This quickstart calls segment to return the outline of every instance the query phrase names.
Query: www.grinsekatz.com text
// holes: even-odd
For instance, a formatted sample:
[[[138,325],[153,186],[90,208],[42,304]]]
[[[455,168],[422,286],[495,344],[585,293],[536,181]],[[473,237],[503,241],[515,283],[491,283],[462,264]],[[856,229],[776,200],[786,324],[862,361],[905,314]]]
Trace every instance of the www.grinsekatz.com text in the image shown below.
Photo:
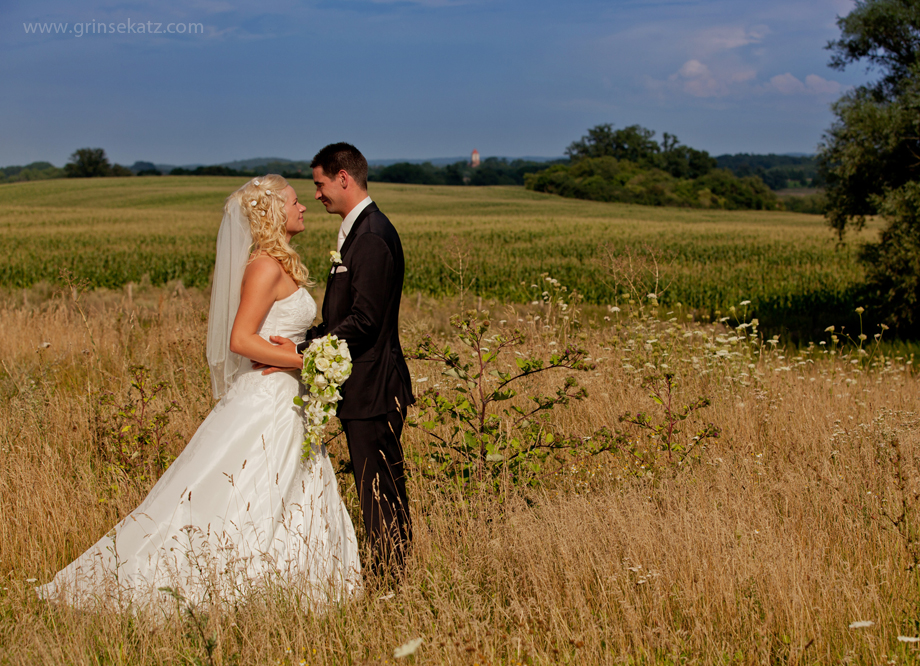
[[[72,35],[76,37],[87,35],[122,34],[148,34],[197,35],[204,34],[204,27],[202,23],[167,23],[151,21],[134,21],[128,19],[122,22],[87,22],[65,23],[45,22],[23,23],[25,34],[53,34]]]

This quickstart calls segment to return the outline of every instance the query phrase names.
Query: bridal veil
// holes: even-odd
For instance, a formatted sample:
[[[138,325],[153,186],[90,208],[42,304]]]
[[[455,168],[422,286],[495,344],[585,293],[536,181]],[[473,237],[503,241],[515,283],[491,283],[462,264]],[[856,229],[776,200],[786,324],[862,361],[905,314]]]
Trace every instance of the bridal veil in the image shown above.
[[[243,360],[241,356],[230,351],[230,335],[239,306],[242,280],[249,259],[252,243],[252,237],[248,220],[242,209],[242,187],[229,196],[225,204],[223,217],[217,237],[215,269],[212,284],[208,325],[207,354],[215,400],[226,394],[241,366]]]

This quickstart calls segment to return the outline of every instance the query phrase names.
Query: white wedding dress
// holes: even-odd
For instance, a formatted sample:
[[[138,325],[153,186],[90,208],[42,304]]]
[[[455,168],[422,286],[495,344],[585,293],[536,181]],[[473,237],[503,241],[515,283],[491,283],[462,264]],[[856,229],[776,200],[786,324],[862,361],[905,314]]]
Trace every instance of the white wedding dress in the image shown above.
[[[303,413],[292,401],[302,387],[291,373],[262,374],[245,361],[247,370],[238,375],[231,387],[139,507],[38,592],[43,598],[58,598],[75,605],[145,606],[153,602],[176,602],[157,588],[169,587],[193,604],[238,599],[253,590],[277,584],[293,590],[306,605],[317,608],[360,589],[360,563],[353,525],[340,496],[334,472],[325,450],[315,450],[311,460],[302,461]],[[260,336],[280,335],[299,342],[316,315],[316,304],[304,288],[273,304],[259,331]]]

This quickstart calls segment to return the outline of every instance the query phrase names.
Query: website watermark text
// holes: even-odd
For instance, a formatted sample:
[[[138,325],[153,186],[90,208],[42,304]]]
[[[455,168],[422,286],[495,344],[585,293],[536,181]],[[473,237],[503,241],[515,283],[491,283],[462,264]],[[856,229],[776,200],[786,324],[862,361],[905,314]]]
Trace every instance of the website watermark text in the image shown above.
[[[144,35],[149,34],[192,35],[204,35],[204,27],[203,23],[181,23],[171,22],[167,23],[150,21],[134,21],[128,19],[123,22],[99,22],[95,21],[87,22],[65,23],[45,22],[23,23],[23,27],[26,34],[51,34],[71,35],[77,37],[88,35],[124,34]]]

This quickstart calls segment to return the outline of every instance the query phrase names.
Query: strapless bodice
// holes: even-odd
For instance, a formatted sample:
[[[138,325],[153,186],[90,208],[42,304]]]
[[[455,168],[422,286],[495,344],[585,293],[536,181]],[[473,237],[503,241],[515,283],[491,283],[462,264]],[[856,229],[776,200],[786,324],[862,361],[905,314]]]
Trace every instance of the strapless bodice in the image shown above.
[[[285,337],[297,343],[303,342],[305,338],[305,332],[311,325],[316,316],[317,310],[315,301],[306,289],[301,288],[286,298],[274,302],[264,320],[258,332],[261,337],[268,340],[271,335]]]
[[[304,341],[306,330],[313,324],[317,311],[316,302],[306,289],[301,288],[286,298],[274,302],[258,330],[259,336],[268,341],[271,336],[279,336],[287,338],[298,344]],[[278,401],[286,402],[290,396],[298,394],[300,387],[294,372],[281,372],[263,375],[260,370],[255,370],[248,359],[244,359],[223,401],[247,392],[279,391]]]

